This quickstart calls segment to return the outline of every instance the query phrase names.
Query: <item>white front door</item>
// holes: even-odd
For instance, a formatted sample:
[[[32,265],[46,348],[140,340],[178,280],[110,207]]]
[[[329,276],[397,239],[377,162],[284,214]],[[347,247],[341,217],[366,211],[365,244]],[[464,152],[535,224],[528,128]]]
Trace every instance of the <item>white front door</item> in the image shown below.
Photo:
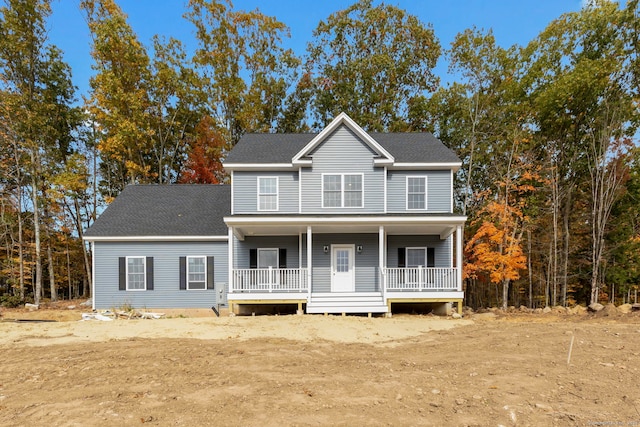
[[[331,289],[332,292],[355,292],[354,249],[354,245],[332,245],[331,274],[332,272]]]

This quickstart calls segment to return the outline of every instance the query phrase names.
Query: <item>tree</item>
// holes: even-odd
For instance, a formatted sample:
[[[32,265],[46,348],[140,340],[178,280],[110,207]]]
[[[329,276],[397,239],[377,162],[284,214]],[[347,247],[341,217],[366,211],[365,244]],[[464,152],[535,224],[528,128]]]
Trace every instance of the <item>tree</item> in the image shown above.
[[[396,131],[405,129],[409,103],[415,98],[436,90],[438,79],[433,70],[440,55],[440,45],[432,29],[398,7],[381,4],[374,7],[371,0],[360,0],[351,6],[330,15],[326,21],[321,21],[313,33],[314,39],[309,43],[307,69],[313,77],[313,96],[312,103],[316,127],[322,127],[340,112],[345,112],[368,131]]]
[[[629,9],[620,9],[617,3],[603,0],[592,2],[580,11],[566,14],[553,22],[527,47],[528,85],[535,112],[534,126],[539,129],[538,136],[543,142],[539,151],[549,157],[554,178],[552,182],[554,223],[559,220],[563,222],[562,278],[563,300],[566,301],[571,229],[570,220],[575,207],[574,194],[581,184],[591,187],[589,223],[591,228],[590,250],[591,254],[590,300],[595,303],[602,276],[601,268],[604,239],[611,205],[620,194],[616,189],[621,183],[614,178],[623,176],[616,165],[614,147],[620,148],[623,138],[634,134],[638,118],[638,107],[633,105],[632,78],[634,71],[633,42],[638,20]]]
[[[196,52],[194,61],[204,81],[203,89],[208,96],[207,105],[211,116],[231,148],[245,132],[267,132],[275,130],[282,114],[287,93],[294,80],[295,71],[299,64],[299,60],[290,49],[282,47],[282,39],[289,36],[288,28],[274,18],[263,15],[257,10],[249,12],[233,10],[230,1],[202,0],[189,0],[186,17],[194,24],[200,47]]]
[[[215,184],[224,182],[225,174],[222,165],[222,157],[227,150],[227,144],[211,117],[205,116],[200,122],[196,128],[195,133],[195,139],[192,146],[187,160],[179,178],[180,183]]]
[[[101,137],[98,147],[101,154],[101,162],[103,182],[102,187],[107,196],[113,197],[129,183],[140,182],[149,182],[153,180],[150,151],[152,130],[148,122],[148,112],[151,104],[147,86],[150,79],[149,58],[146,51],[126,21],[126,17],[113,0],[86,0],[81,2],[81,7],[85,11],[88,23],[93,39],[92,55],[95,61],[93,68],[97,73],[90,80],[92,92],[87,104],[87,109],[98,127]]]
[[[45,19],[51,12],[49,2],[44,0],[8,0],[0,10],[0,69],[3,77],[0,82],[2,109],[11,119],[8,125],[15,150],[16,167],[24,167],[25,172],[20,175],[28,178],[31,210],[33,214],[34,256],[35,267],[34,301],[39,304],[42,293],[42,229],[48,234],[47,213],[51,207],[47,194],[52,166],[68,152],[71,130],[74,125],[72,104],[74,88],[71,83],[69,67],[62,61],[60,51],[54,46],[47,45]],[[53,275],[51,256],[49,260],[49,275]]]

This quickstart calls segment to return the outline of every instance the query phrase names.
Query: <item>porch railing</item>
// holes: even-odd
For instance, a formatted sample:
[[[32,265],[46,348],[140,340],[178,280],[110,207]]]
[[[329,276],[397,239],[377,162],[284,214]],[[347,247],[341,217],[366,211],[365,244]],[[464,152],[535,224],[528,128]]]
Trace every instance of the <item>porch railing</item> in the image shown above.
[[[284,269],[276,268],[266,268],[262,269],[233,269],[233,280],[231,292],[308,292],[307,268],[288,268]]]
[[[458,290],[457,275],[457,268],[420,267],[414,268],[386,268],[382,269],[383,282],[385,291],[413,291],[436,290]]]

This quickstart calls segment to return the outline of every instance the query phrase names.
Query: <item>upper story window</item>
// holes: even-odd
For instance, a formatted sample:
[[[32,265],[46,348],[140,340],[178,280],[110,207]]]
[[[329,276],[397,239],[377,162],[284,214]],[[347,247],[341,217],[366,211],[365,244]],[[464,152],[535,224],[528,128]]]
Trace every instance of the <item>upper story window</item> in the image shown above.
[[[363,207],[363,174],[323,174],[323,207]]]
[[[187,289],[192,290],[201,290],[206,289],[206,256],[188,256],[187,259]]]
[[[258,177],[258,211],[274,211],[278,210],[278,177]]]
[[[126,290],[146,290],[146,257],[127,257],[126,282]]]
[[[409,176],[411,177],[407,177],[407,182],[406,186],[407,190],[407,210],[415,210],[419,209],[422,210],[427,209],[426,184],[427,179],[424,176],[420,177],[413,177]]]

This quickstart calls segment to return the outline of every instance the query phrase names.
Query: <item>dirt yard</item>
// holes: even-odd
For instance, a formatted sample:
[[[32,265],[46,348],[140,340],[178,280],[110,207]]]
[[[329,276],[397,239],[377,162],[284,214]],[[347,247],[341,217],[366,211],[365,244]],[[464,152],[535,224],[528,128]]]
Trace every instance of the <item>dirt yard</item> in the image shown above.
[[[156,320],[79,321],[81,310],[4,310],[0,330],[0,426],[174,425],[273,426],[291,425],[496,426],[640,426],[640,314],[547,314],[473,315],[460,320],[420,315],[398,315],[391,318],[344,317],[315,315],[214,317],[211,312],[167,313],[171,318]],[[54,319],[59,322],[13,322],[7,318]]]

